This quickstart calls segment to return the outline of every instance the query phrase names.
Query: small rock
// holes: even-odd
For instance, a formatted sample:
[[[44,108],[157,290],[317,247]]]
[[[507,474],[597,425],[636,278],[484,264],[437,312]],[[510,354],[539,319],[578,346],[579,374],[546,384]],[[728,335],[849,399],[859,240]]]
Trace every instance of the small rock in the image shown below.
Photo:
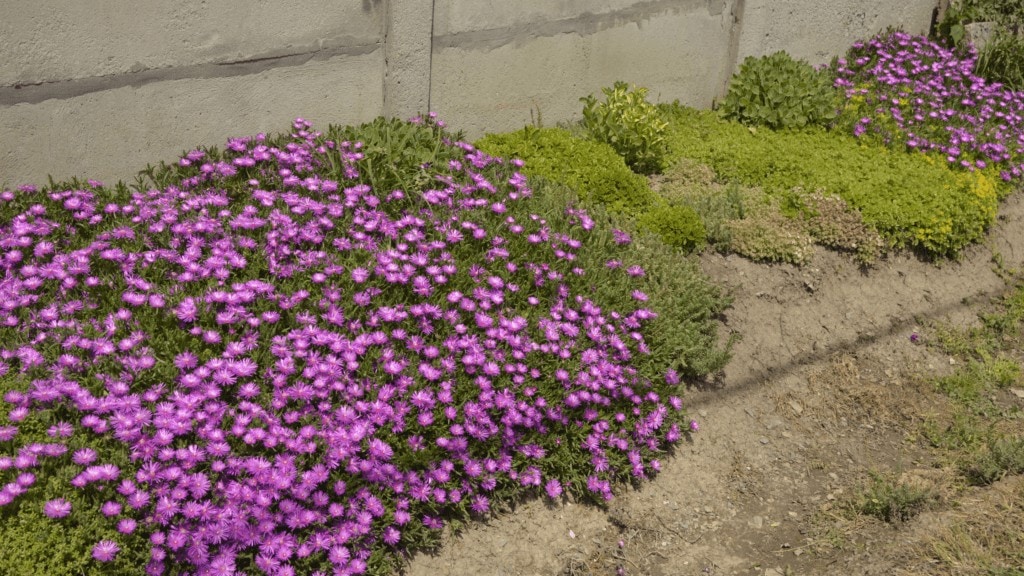
[[[1012,393],[1019,398],[1020,398],[1024,399],[1024,390],[1015,388],[1010,388],[1010,392]]]
[[[766,445],[769,443],[769,439],[763,437],[759,439],[759,441],[762,445]]]
[[[957,362],[956,361],[953,357],[950,357],[949,360],[948,359],[950,365],[956,365]]]
[[[1001,28],[998,23],[988,21],[986,22],[974,22],[964,25],[964,41],[974,44],[979,52],[984,49],[987,44],[991,43]]]
[[[706,418],[707,416],[707,411],[703,409],[699,409],[701,410],[698,410],[698,415],[703,418]]]
[[[802,414],[803,406],[798,402],[794,400],[789,402],[789,405],[797,415]]]
[[[793,551],[794,556],[800,556],[805,552],[801,549],[798,549]]]
[[[755,516],[747,523],[752,527],[756,529],[761,529],[763,526],[764,518],[760,516]]]

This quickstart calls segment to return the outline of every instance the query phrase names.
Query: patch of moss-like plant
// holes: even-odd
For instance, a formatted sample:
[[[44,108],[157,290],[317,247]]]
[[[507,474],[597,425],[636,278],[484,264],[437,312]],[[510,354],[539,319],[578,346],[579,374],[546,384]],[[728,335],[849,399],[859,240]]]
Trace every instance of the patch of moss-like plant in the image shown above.
[[[680,205],[662,204],[650,210],[638,218],[639,224],[644,228],[658,235],[666,244],[681,248],[687,251],[692,251],[704,245],[706,240],[706,233],[704,225],[699,215],[690,206]]]
[[[852,137],[817,129],[779,132],[764,129],[758,130],[721,119],[711,112],[699,111],[675,104],[663,108],[670,121],[670,138],[675,156],[691,158],[709,166],[723,179],[750,186],[761,186],[769,194],[781,196],[798,187],[840,197],[859,212],[865,223],[880,233],[890,245],[920,250],[932,256],[954,256],[966,246],[979,240],[994,220],[998,202],[995,180],[985,171],[953,172],[945,164],[925,155],[909,154],[859,142]]]
[[[611,146],[601,142],[574,137],[569,131],[559,128],[537,128],[529,126],[515,132],[488,135],[474,143],[479,149],[493,156],[521,159],[524,163],[521,170],[527,177],[540,177],[567,186],[575,191],[582,200],[602,204],[613,212],[635,212],[652,204],[654,197],[645,178],[633,172]]]

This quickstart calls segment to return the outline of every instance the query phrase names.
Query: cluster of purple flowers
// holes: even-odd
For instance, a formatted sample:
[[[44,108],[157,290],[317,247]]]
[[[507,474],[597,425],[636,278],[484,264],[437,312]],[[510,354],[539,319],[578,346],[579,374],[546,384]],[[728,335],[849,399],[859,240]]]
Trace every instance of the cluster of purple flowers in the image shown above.
[[[375,551],[401,546],[425,531],[441,529],[445,513],[488,513],[492,497],[530,489],[558,499],[568,488],[611,499],[611,482],[659,470],[658,453],[685,433],[678,375],[672,370],[644,371],[649,342],[645,329],[657,314],[646,304],[644,269],[612,260],[602,270],[584,269],[580,252],[600,230],[587,212],[571,207],[554,216],[522,212],[533,194],[514,164],[486,156],[465,143],[445,141],[461,158],[433,168],[435,180],[428,190],[374,190],[358,180],[362,154],[357,143],[329,141],[299,118],[290,137],[275,141],[262,136],[229,140],[225,152],[193,151],[181,158],[174,184],[135,193],[122,204],[97,182],[77,189],[37,191],[30,187],[0,193],[0,208],[25,207],[0,225],[0,327],[20,340],[0,342],[0,380],[6,379],[7,424],[0,428],[0,473],[0,509],[33,489],[36,471],[49,459],[77,467],[68,491],[95,491],[97,509],[123,534],[148,533],[151,557],[145,572],[158,576],[174,564],[193,574],[225,575],[244,570],[290,576],[298,563],[338,574],[363,574]],[[49,426],[50,442],[18,442],[19,425],[57,406],[75,417]],[[130,451],[130,462],[116,465],[92,448],[69,450],[68,439],[113,438]],[[615,274],[629,287],[615,302],[600,301],[594,283]],[[41,505],[55,522],[79,510],[63,497]],[[120,544],[107,538],[95,544],[91,557],[105,563],[118,555]],[[607,236],[606,250],[626,250],[630,237],[617,231]]]
[[[1024,169],[1024,94],[1006,89],[998,83],[991,83],[974,74],[977,55],[973,48],[967,53],[945,47],[924,37],[898,32],[889,32],[863,42],[855,43],[845,58],[837,60],[835,85],[845,90],[847,101],[847,115],[854,111],[852,131],[856,136],[873,135],[890,144],[941,155],[950,164],[966,170],[987,169],[997,170],[1004,181],[1020,178]]]

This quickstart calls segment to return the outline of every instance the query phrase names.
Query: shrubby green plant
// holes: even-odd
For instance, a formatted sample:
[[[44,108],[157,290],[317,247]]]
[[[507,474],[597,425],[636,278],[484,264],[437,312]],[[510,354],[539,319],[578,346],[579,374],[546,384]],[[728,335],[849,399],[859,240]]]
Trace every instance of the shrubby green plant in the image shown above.
[[[528,126],[521,130],[508,133],[488,135],[474,143],[479,149],[491,155],[511,159],[515,158],[524,161],[522,172],[530,177],[539,177],[567,186],[576,192],[583,201],[601,204],[611,211],[634,213],[644,210],[655,198],[645,178],[633,172],[611,146],[602,142],[574,137],[569,131],[559,128],[536,128]]]
[[[751,196],[764,195],[761,191],[742,187],[737,183],[723,184],[718,182],[713,171],[708,167],[686,158],[682,158],[671,166],[658,181],[655,192],[668,203],[688,206],[698,214],[704,225],[706,241],[713,247],[724,252],[729,251],[730,237],[728,222],[745,218],[746,206],[751,200]]]
[[[881,254],[885,244],[878,232],[864,222],[862,215],[839,196],[825,194],[820,190],[808,193],[798,188],[791,191],[792,197],[800,206],[799,220],[806,231],[818,244],[834,249],[853,253],[862,264],[870,264]]]
[[[379,190],[421,190],[425,186],[434,184],[436,170],[450,162],[462,159],[458,149],[448,144],[463,139],[460,132],[447,133],[445,123],[437,119],[435,113],[430,113],[427,118],[419,117],[406,121],[395,118],[379,117],[369,122],[353,126],[332,126],[328,137],[335,142],[351,142],[363,156],[358,181]]]
[[[773,129],[800,128],[810,125],[825,125],[835,117],[838,109],[837,92],[832,86],[832,80],[827,71],[818,71],[805,61],[793,59],[788,53],[780,51],[767,56],[746,58],[730,81],[728,92],[719,109],[725,118],[753,126],[766,126]]]
[[[652,232],[668,245],[677,247],[689,252],[702,247],[706,241],[706,231],[700,216],[691,207],[684,205],[660,204],[638,217],[638,222],[641,227]]]
[[[1002,436],[989,440],[981,449],[974,452],[971,456],[960,463],[960,471],[971,484],[985,486],[997,481],[1009,474],[1024,474],[1024,436],[1017,436]]]
[[[695,110],[678,105],[662,107],[670,121],[670,140],[674,154],[707,164],[723,179],[751,186],[761,186],[769,195],[783,196],[796,187],[838,196],[860,213],[864,223],[880,233],[889,245],[917,249],[935,256],[954,256],[964,247],[980,239],[994,220],[998,203],[996,182],[986,171],[954,172],[944,163],[925,155],[908,154],[875,145],[861,144],[852,136],[816,129],[801,131],[752,131],[737,123],[723,120],[713,113]]]
[[[592,137],[611,146],[623,157],[630,168],[639,174],[651,174],[659,172],[665,167],[668,151],[666,136],[667,125],[656,106],[646,101],[647,89],[642,87],[631,87],[622,81],[602,90],[606,100],[600,101],[592,95],[580,98],[584,105],[582,124]]]
[[[815,252],[814,238],[803,229],[798,220],[783,213],[778,198],[763,194],[747,203],[747,209],[743,219],[731,220],[726,223],[729,239],[728,250],[753,260],[769,262],[783,262],[803,266],[811,261]]]

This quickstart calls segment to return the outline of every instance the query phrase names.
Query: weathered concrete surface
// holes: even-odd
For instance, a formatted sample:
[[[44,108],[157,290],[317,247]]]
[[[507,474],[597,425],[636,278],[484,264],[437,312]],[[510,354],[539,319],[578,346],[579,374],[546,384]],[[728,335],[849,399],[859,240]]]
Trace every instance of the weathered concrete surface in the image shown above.
[[[270,59],[285,56],[379,44],[383,31],[383,10],[379,1],[357,2],[330,0],[175,0],[113,0],[70,2],[63,0],[5,0],[0,9],[0,87],[106,76],[209,63],[227,63]]]
[[[228,137],[289,130],[292,119],[301,116],[323,129],[328,123],[345,124],[367,121],[380,114],[383,98],[380,74],[382,56],[379,51],[361,56],[343,56],[230,77],[160,81],[93,92],[68,99],[49,99],[39,103],[0,107],[0,134],[5,135],[0,150],[0,188],[27,183],[45,183],[49,174],[59,181],[72,177],[93,178],[112,183],[120,179],[130,181],[148,163],[175,160],[180,153],[197,145],[222,146]]]
[[[888,26],[901,26],[908,33],[927,34],[938,0],[832,0],[825,2],[818,0],[745,0],[741,17],[738,57],[740,61],[747,56],[760,56],[783,50],[795,57],[805,59],[814,64],[826,63],[834,56],[844,54],[853,42],[867,38],[883,30]]]
[[[0,186],[79,176],[111,180],[131,178],[138,169],[199,144],[220,145],[227,136],[286,129],[294,116],[304,116],[321,124],[365,121],[382,114],[404,118],[431,108],[473,138],[487,131],[516,129],[542,116],[547,125],[580,117],[579,98],[621,80],[649,87],[651,99],[707,107],[721,94],[741,58],[783,50],[818,63],[844,52],[851,43],[893,24],[915,33],[927,29],[936,0],[834,0],[519,0],[181,0],[173,3],[160,0],[8,0],[0,7]]]
[[[554,2],[542,0],[516,3],[514,8],[500,1],[467,3],[454,0],[438,0],[435,9],[434,54],[432,60],[431,106],[452,124],[465,130],[470,138],[488,131],[516,129],[542,116],[546,124],[578,117],[581,109],[579,98],[621,80],[649,87],[651,101],[675,101],[706,107],[718,92],[731,69],[730,36],[732,2],[713,0]]]
[[[383,115],[405,119],[429,111],[431,78],[432,30],[428,24],[433,18],[433,4],[422,0],[389,0],[387,11],[387,23],[385,39],[384,96],[384,106]]]

